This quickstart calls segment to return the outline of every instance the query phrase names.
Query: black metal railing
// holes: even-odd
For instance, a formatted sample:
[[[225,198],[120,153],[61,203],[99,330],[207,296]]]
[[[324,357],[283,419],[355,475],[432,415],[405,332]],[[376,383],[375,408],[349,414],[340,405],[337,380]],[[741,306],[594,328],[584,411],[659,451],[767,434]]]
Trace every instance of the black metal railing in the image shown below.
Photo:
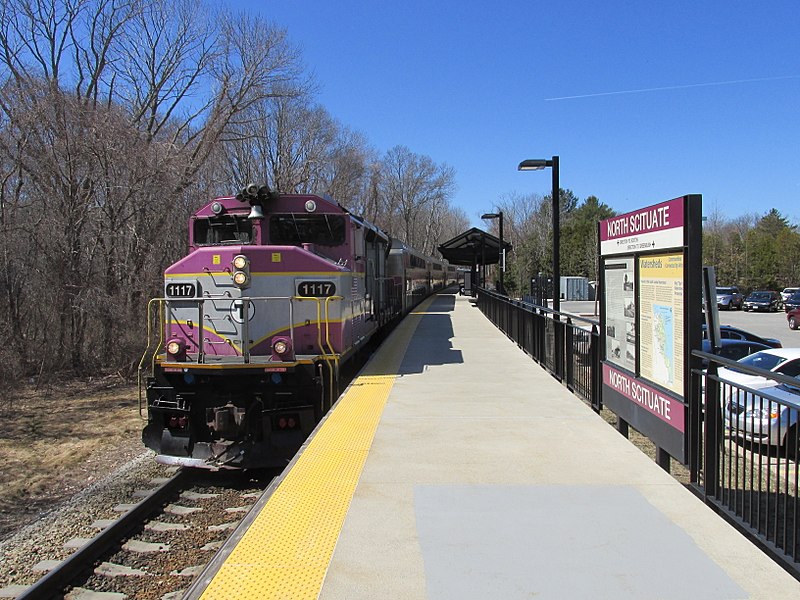
[[[552,374],[570,390],[598,411],[602,408],[600,391],[599,336],[597,323],[591,320],[520,301],[483,289],[478,289],[478,306],[490,320],[522,349]]]
[[[798,499],[798,447],[800,440],[798,417],[800,409],[800,383],[796,378],[755,368],[699,351],[693,351],[710,365],[706,371],[692,371],[692,377],[698,379],[703,411],[699,411],[701,422],[690,456],[693,489],[721,514],[727,518],[793,575],[800,578],[800,505]],[[721,367],[735,368],[737,372],[759,377],[759,381],[748,386],[734,383],[726,378],[727,372],[718,373]]]

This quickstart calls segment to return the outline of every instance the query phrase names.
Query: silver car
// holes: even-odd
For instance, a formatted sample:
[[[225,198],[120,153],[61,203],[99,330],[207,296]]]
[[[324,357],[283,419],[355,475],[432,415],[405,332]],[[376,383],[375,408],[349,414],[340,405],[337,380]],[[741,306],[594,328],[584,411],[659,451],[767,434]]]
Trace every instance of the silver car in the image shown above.
[[[736,309],[741,310],[743,306],[744,298],[736,286],[732,286],[728,287],[716,287],[716,298],[718,309],[723,310],[732,310]]]
[[[784,384],[780,384],[760,389],[758,392],[740,390],[727,401],[724,407],[724,417],[725,425],[731,435],[753,442],[778,447],[785,447],[788,456],[797,458],[798,436],[798,416],[800,412],[800,387]]]

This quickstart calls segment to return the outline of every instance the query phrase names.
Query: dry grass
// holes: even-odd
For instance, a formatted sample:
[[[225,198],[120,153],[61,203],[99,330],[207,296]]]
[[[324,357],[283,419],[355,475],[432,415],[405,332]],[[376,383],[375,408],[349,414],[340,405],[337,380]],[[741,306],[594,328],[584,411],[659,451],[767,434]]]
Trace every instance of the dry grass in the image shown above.
[[[0,396],[0,417],[3,423],[0,448],[0,540],[12,531],[36,519],[39,515],[92,482],[105,476],[122,460],[133,457],[144,450],[139,436],[143,424],[138,415],[138,397],[136,388],[116,377],[54,383],[44,386],[29,384],[5,390]]]
[[[656,461],[656,446],[651,440],[630,426],[628,432],[628,439],[633,444],[641,451],[647,455],[653,460]],[[690,480],[690,474],[687,467],[675,459],[670,457],[670,474],[683,485],[688,485]],[[612,426],[616,427],[617,423],[617,415],[604,407],[600,413],[601,417]]]

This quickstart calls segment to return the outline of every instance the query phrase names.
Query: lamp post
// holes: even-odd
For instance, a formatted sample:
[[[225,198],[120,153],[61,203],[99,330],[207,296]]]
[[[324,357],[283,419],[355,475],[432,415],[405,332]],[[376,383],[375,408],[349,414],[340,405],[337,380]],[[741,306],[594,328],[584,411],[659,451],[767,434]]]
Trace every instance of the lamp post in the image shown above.
[[[522,171],[535,170],[541,170],[549,166],[552,170],[552,217],[553,239],[553,310],[557,312],[560,311],[560,234],[559,215],[560,217],[559,205],[559,156],[553,156],[551,160],[543,159],[530,159],[522,161],[518,166],[518,170]]]
[[[505,294],[504,281],[505,259],[505,249],[503,233],[503,214],[501,210],[497,213],[488,213],[481,216],[482,219],[499,219],[500,258],[500,272],[499,276],[500,288],[499,293]]]
[[[521,171],[540,170],[550,166],[552,173],[552,217],[553,239],[553,302],[554,320],[556,325],[554,335],[555,375],[561,381],[563,377],[564,353],[564,332],[560,322],[560,230],[559,219],[560,215],[559,204],[559,156],[553,156],[551,160],[541,159],[530,159],[522,161],[517,168]]]

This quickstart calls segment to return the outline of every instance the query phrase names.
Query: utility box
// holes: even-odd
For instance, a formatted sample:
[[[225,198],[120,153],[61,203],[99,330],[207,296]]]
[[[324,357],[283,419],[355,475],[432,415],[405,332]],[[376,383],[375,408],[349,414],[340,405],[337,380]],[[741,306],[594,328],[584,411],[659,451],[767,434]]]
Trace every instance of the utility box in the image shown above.
[[[590,300],[589,293],[589,283],[587,277],[562,276],[560,279],[561,299],[568,301],[581,301]]]
[[[472,279],[472,271],[458,271],[459,293],[462,295],[468,295],[472,296],[475,295],[475,292]]]

